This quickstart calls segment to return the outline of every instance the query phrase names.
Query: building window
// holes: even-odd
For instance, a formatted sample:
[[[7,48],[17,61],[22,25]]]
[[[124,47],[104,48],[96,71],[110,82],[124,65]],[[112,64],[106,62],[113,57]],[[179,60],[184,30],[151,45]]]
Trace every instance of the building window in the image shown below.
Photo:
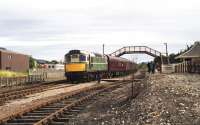
[[[12,59],[12,56],[10,55],[8,55],[8,59]]]
[[[6,67],[6,70],[11,70],[11,67]]]

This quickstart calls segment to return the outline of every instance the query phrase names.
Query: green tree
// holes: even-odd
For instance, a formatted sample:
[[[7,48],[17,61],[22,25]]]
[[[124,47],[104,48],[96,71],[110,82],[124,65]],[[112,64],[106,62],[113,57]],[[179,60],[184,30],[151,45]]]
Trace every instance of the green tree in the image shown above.
[[[33,59],[31,55],[29,58],[29,68],[32,69],[36,68],[37,67],[37,63],[35,59],[34,58]]]
[[[154,58],[154,62],[157,64],[161,64],[161,58],[158,56]]]
[[[56,64],[60,63],[56,60],[53,60],[49,63]]]
[[[169,55],[169,59],[170,63],[176,63],[176,58],[175,60],[176,55],[173,53]]]
[[[147,64],[144,62],[138,64],[138,69],[141,69],[146,70],[147,68]]]

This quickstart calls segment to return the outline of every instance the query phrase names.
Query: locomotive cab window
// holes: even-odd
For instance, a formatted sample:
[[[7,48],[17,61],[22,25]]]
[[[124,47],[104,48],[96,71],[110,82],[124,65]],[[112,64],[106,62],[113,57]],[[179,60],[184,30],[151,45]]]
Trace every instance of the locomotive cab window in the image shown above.
[[[87,56],[82,54],[69,54],[71,55],[66,55],[65,57],[65,61],[67,64],[72,63],[86,62],[87,60]]]
[[[74,54],[72,55],[71,56],[71,62],[74,63],[79,62],[79,55],[78,54]]]

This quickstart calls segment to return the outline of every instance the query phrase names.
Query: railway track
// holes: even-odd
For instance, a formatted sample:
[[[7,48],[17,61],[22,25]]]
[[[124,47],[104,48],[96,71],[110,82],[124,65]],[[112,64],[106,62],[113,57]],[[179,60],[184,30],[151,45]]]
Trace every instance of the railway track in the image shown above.
[[[100,94],[107,93],[108,93],[113,90],[120,87],[122,85],[131,82],[118,82],[120,83],[116,83],[108,85],[101,85],[101,84],[94,87],[83,88],[85,89],[74,92],[69,95],[64,95],[61,97],[53,101],[46,104],[40,106],[34,109],[29,109],[31,110],[21,113],[19,113],[17,117],[11,117],[9,120],[5,121],[0,121],[1,124],[6,125],[48,125],[46,124],[53,125],[63,125],[71,119],[76,114],[82,110],[83,110],[86,105],[91,102],[94,101],[96,96]]]
[[[6,102],[7,101],[16,99],[24,97],[28,95],[40,92],[44,92],[43,91],[52,89],[59,88],[59,85],[63,85],[59,82],[58,83],[56,82],[52,83],[44,84],[39,85],[29,86],[14,90],[3,92],[0,93],[0,105]],[[69,86],[72,86],[70,83]]]
[[[36,87],[43,85],[47,85],[57,83],[66,83],[66,80],[60,80],[56,81],[48,82],[35,83],[31,84],[27,84],[20,86],[14,86],[10,87],[0,88],[0,94],[6,93],[14,91],[18,91],[31,88]]]

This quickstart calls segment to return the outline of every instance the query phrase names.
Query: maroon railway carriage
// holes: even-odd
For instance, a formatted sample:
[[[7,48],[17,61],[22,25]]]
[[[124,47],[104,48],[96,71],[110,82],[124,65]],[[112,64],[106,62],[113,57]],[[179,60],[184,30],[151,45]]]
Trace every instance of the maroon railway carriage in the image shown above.
[[[136,64],[126,59],[120,57],[116,57],[110,56],[107,55],[108,61],[108,71],[111,77],[113,76],[117,76],[126,75],[128,74],[136,71]]]

